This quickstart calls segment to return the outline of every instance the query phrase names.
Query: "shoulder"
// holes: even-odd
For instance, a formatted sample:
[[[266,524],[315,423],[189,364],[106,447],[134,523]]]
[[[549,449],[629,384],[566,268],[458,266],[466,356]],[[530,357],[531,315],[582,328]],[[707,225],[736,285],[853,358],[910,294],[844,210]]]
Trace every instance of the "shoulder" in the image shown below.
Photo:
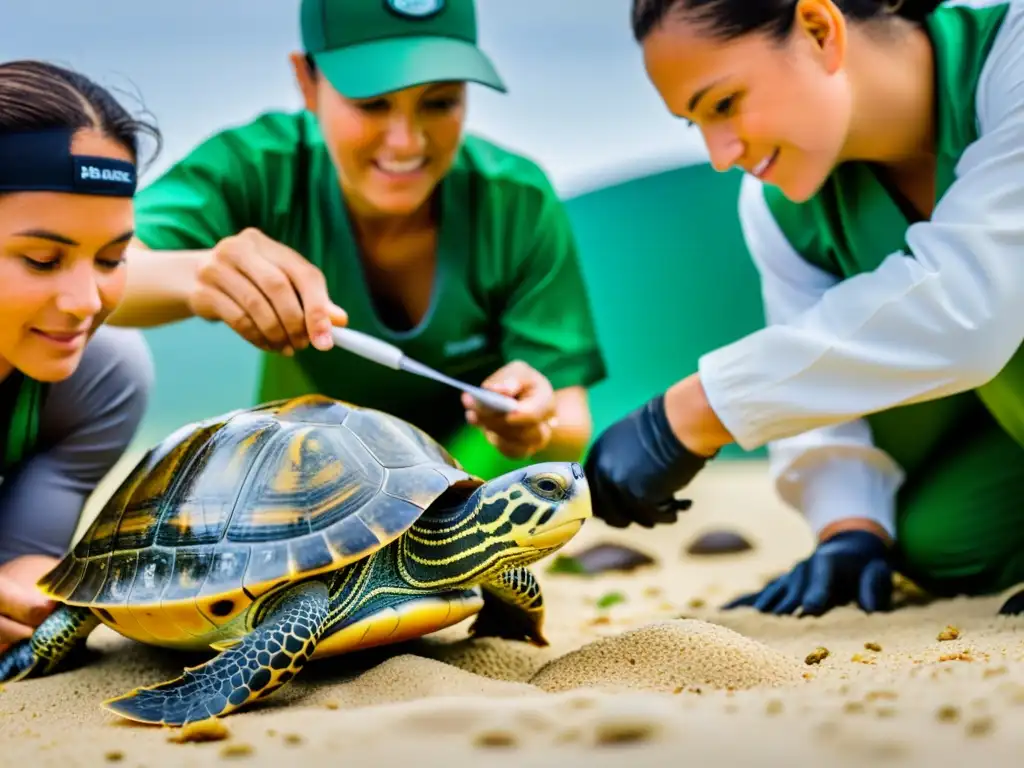
[[[268,111],[245,123],[227,127],[212,134],[197,145],[185,158],[202,158],[208,160],[216,160],[222,157],[231,156],[247,162],[272,156],[293,156],[299,151],[321,141],[315,119],[305,111],[292,112]]]
[[[455,177],[467,177],[475,188],[485,194],[501,196],[508,203],[527,201],[535,204],[560,200],[548,176],[539,163],[523,154],[513,151],[494,142],[472,134],[467,134],[464,138],[450,172]]]
[[[102,325],[95,333],[87,346],[79,367],[69,380],[73,388],[87,391],[98,388],[120,393],[124,396],[145,395],[151,388],[155,379],[155,369],[151,351],[142,332],[136,329]]]
[[[1024,108],[1024,0],[1013,0],[1012,2],[994,3],[982,7],[978,12],[988,11],[999,14],[1000,23],[994,29],[994,34],[980,74],[976,95],[976,107],[979,131],[984,134]]]

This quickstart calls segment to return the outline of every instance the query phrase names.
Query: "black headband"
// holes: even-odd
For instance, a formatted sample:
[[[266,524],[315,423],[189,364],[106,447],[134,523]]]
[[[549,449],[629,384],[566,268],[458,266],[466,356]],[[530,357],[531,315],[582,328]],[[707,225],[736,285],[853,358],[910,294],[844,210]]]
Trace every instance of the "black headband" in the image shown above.
[[[135,165],[131,163],[106,157],[71,154],[70,149],[74,130],[62,128],[58,129],[13,133],[0,133],[0,192],[52,191],[78,194],[131,197],[135,194],[137,181]]]

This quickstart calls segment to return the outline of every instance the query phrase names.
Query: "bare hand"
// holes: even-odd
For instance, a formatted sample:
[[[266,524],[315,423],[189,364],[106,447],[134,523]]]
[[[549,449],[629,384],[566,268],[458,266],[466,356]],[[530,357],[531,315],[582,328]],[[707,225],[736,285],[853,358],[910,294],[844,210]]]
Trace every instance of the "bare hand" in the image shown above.
[[[46,598],[36,586],[36,582],[59,562],[56,558],[42,555],[23,555],[0,565],[0,653],[15,642],[30,637],[33,631],[56,607],[56,603]]]
[[[268,351],[279,351],[289,356],[311,344],[318,349],[327,350],[333,346],[330,331],[332,326],[345,326],[348,321],[346,311],[330,302],[323,273],[295,251],[252,228],[247,228],[238,234],[222,239],[199,265],[195,288],[188,302],[195,315],[213,321],[222,321],[255,346]]]
[[[529,457],[545,449],[550,442],[555,424],[555,412],[556,402],[552,385],[546,377],[522,361],[514,361],[504,366],[482,382],[483,388],[509,396],[517,400],[520,405],[514,412],[506,414],[493,411],[479,404],[469,394],[463,394],[462,399],[468,423],[478,426],[482,429],[488,441],[507,457],[516,459]]]

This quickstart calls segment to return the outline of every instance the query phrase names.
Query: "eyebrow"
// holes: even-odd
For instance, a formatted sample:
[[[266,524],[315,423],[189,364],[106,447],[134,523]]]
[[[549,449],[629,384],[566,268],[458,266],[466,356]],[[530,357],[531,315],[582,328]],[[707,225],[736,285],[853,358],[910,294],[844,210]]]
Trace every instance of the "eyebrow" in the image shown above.
[[[14,233],[15,236],[36,238],[74,247],[81,245],[74,240],[60,234],[46,230],[33,229]],[[100,248],[100,250],[108,247],[126,242],[132,238],[134,234],[134,230],[130,230],[115,238]]]
[[[700,101],[711,89],[722,80],[718,79],[707,85],[696,92],[690,99],[687,106],[689,112],[691,113],[695,111]]]

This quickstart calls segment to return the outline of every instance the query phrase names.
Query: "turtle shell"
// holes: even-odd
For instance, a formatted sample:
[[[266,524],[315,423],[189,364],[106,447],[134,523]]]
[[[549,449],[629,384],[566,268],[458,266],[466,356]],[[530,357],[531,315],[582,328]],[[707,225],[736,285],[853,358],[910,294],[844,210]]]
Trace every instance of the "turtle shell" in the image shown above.
[[[478,484],[442,446],[421,430],[395,416],[317,395],[269,403],[182,427],[148,452],[107,502],[74,549],[38,585],[55,600],[92,607],[158,605],[195,600],[203,605],[240,592],[251,600],[280,582],[338,568],[361,558],[400,536],[434,500],[456,483]]]

